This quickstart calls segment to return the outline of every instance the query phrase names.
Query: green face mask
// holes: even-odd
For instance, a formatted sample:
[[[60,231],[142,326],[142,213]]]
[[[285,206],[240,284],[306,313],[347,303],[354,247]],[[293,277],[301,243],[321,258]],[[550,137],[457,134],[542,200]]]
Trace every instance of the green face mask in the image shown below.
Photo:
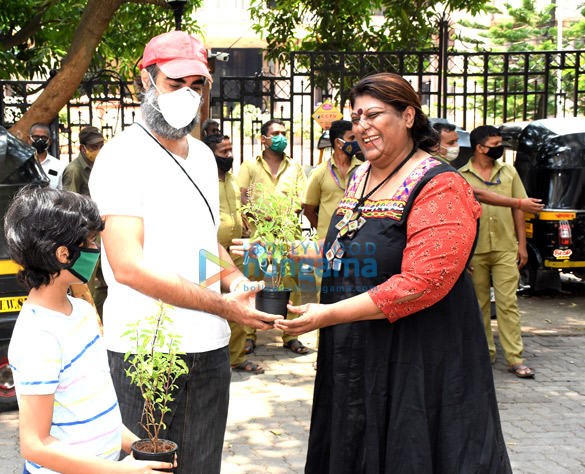
[[[91,277],[95,268],[100,255],[100,249],[81,248],[80,253],[77,259],[71,262],[67,270],[80,279],[83,283],[87,283]]]
[[[272,144],[269,148],[271,150],[277,153],[282,153],[286,148],[288,144],[287,139],[285,136],[281,135],[277,135],[277,136],[270,137]]]

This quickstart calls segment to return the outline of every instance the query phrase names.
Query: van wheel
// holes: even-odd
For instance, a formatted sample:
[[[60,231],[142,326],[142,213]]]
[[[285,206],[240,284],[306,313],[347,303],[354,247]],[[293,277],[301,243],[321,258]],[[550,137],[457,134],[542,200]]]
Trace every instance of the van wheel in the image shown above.
[[[9,366],[8,361],[8,342],[0,342],[0,411],[7,411],[17,409],[17,402],[12,371]]]

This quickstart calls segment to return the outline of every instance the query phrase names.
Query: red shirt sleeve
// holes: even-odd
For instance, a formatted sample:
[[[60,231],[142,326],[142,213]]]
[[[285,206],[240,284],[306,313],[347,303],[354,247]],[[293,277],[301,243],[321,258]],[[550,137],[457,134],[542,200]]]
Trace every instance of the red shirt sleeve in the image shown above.
[[[368,292],[373,301],[386,315],[391,322],[429,307],[447,295],[465,268],[471,252],[476,233],[477,220],[481,214],[481,205],[477,201],[470,186],[459,174],[447,172],[434,177],[426,184],[415,200],[407,219],[407,241],[403,256],[401,272]]]

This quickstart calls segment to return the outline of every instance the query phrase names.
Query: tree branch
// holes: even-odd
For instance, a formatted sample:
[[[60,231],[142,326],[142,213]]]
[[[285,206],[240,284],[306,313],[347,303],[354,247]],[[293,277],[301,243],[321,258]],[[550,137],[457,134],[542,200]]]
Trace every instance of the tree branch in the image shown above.
[[[46,4],[34,15],[32,19],[17,32],[13,35],[9,36],[0,36],[0,45],[2,45],[3,49],[7,50],[24,43],[43,27],[41,20],[44,15],[50,7],[54,4],[56,0],[52,0]]]
[[[150,4],[169,9],[171,9],[171,8],[168,3],[164,0],[124,0],[128,3],[134,3],[143,5],[144,4]]]
[[[72,45],[64,59],[61,67],[57,74],[48,84],[43,92],[25,113],[22,118],[8,131],[20,138],[25,136],[30,126],[37,121],[48,123],[55,117],[67,102],[74,94],[90,64],[92,58],[106,28],[117,10],[125,0],[88,0],[72,40]]]

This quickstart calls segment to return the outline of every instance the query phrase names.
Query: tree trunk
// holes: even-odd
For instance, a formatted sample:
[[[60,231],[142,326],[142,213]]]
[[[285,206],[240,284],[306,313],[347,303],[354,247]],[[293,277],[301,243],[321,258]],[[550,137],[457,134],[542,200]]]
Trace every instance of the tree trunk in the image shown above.
[[[118,9],[126,0],[88,0],[73,38],[71,46],[56,76],[49,82],[44,90],[22,117],[9,131],[21,139],[25,138],[31,125],[36,122],[50,123],[75,93],[87,70],[104,32]]]

